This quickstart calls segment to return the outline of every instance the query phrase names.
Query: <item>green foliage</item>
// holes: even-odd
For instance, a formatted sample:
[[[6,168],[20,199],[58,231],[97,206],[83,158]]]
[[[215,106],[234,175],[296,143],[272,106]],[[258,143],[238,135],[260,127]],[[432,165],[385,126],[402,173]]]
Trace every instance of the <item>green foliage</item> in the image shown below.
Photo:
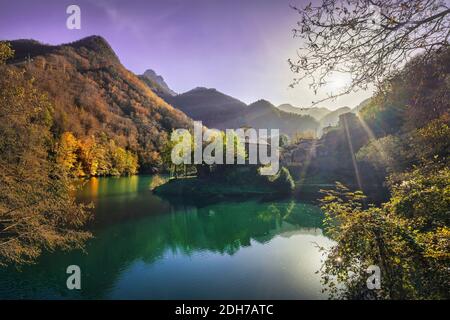
[[[384,177],[385,176],[390,173],[404,170],[410,160],[405,149],[407,147],[402,143],[404,142],[400,137],[393,135],[389,135],[382,138],[372,140],[358,151],[355,158],[360,162],[367,162],[377,170],[382,172]]]
[[[189,156],[193,162],[194,154],[195,142],[192,134],[187,133],[180,135],[174,135],[172,139],[166,143],[165,147],[162,152],[162,158],[165,165],[170,172],[172,177],[177,178],[190,176],[190,179],[180,179],[183,181],[168,183],[156,189],[157,192],[169,194],[187,195],[192,194],[210,194],[216,192],[219,194],[262,193],[290,194],[296,186],[289,172],[286,168],[282,168],[276,176],[268,178],[260,174],[261,164],[236,164],[238,156],[248,160],[244,144],[239,142],[239,136],[235,134],[227,137],[224,132],[219,131],[215,139],[221,139],[223,150],[223,164],[207,164],[204,162],[200,164],[174,164],[172,161],[172,153],[178,151],[178,156],[182,157],[185,150],[179,146],[185,141],[188,148]],[[232,144],[233,145],[235,165],[226,165],[226,148]],[[204,145],[212,141],[206,142],[203,141]]]
[[[448,159],[450,147],[450,119],[449,115],[444,115],[439,118],[433,120],[422,128],[416,129],[396,135],[389,135],[385,137],[373,140],[364,146],[358,151],[357,156],[358,161],[369,164],[374,169],[381,172],[385,175],[392,174],[391,181],[398,175],[401,180],[401,173],[406,170],[410,170],[415,166],[419,165],[423,166],[431,164],[433,166],[439,163],[442,167],[448,163]]]
[[[450,50],[446,48],[434,54],[428,61],[418,56],[400,72],[384,83],[385,87],[360,111],[365,125],[372,133],[370,142],[362,146],[357,153],[356,158],[363,174],[378,172],[390,190],[390,200],[378,207],[367,205],[365,196],[360,192],[352,192],[341,184],[337,184],[337,190],[327,191],[322,201],[327,217],[327,232],[337,243],[329,250],[323,271],[323,280],[334,296],[345,298],[418,299],[449,299],[450,259],[450,211],[450,169],[448,156],[450,151],[449,80],[450,71],[449,66]],[[366,286],[366,268],[371,265],[378,265],[381,269],[381,290],[368,290]]]
[[[407,64],[404,69],[386,80],[376,96],[372,98],[371,102],[360,111],[362,116],[378,137],[387,134],[399,133],[401,130],[408,131],[426,126],[429,122],[446,114],[450,108],[450,50],[448,46],[436,51],[426,59],[422,56],[418,56]]]
[[[167,140],[164,145],[161,152],[161,160],[163,165],[162,167],[169,172],[172,177],[184,176],[189,175],[196,171],[194,164],[183,164],[185,163],[177,164],[173,163],[172,158],[172,153],[176,145],[184,143],[189,144],[190,142],[190,148],[188,151],[189,156],[192,162],[195,143],[192,133],[185,132],[185,134],[177,135],[172,131],[170,139]],[[184,149],[180,149],[178,155],[180,157],[185,156],[183,153]]]
[[[407,218],[414,227],[423,230],[429,230],[450,225],[450,216],[449,212],[450,204],[450,167],[438,168],[433,168],[433,164],[428,164],[428,167],[422,168],[417,168],[412,171],[401,174],[401,181],[397,183],[393,184],[391,200],[386,204],[386,208],[391,212],[397,216]]]
[[[425,126],[416,130],[412,137],[413,144],[412,149],[415,150],[415,157],[423,161],[441,159],[439,160],[447,161],[450,154],[450,114],[447,113],[440,117],[431,121]]]
[[[353,299],[449,299],[450,238],[448,224],[450,201],[450,168],[424,173],[418,170],[408,173],[409,179],[393,187],[392,199],[379,208],[365,205],[365,196],[360,192],[352,192],[340,184],[336,184],[336,190],[324,191],[326,195],[322,200],[322,208],[326,214],[326,232],[337,242],[332,248],[326,251],[327,256],[322,273],[323,282],[334,297]],[[366,270],[371,265],[378,265],[381,270],[381,290],[368,290],[366,284],[368,276]]]

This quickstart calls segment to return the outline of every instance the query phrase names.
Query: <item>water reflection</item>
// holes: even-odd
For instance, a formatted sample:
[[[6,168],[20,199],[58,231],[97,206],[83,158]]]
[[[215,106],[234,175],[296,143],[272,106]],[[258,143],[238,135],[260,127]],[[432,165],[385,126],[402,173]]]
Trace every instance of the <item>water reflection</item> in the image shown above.
[[[320,256],[312,242],[328,245],[330,241],[322,235],[321,229],[322,214],[317,207],[291,200],[272,202],[254,200],[198,205],[188,205],[182,202],[169,202],[153,195],[150,190],[152,177],[137,177],[91,179],[80,194],[80,199],[93,201],[96,208],[94,230],[95,238],[88,243],[86,252],[55,253],[44,255],[37,265],[25,267],[19,272],[9,269],[0,271],[0,298],[221,298],[321,298],[319,279],[313,275],[320,265]],[[66,267],[72,264],[80,265],[82,272],[82,291],[68,291],[65,286],[66,278]]]

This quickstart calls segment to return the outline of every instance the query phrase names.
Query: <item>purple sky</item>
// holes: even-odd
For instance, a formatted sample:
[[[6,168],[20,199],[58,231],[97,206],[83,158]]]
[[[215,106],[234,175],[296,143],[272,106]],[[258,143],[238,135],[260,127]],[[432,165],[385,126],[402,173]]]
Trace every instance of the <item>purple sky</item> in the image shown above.
[[[293,39],[291,30],[295,25],[298,15],[288,4],[300,5],[301,0],[151,0],[142,1],[96,0],[71,1],[61,0],[22,0],[4,1],[0,2],[0,39],[32,38],[46,43],[57,44],[73,41],[83,37],[95,34],[103,36],[111,45],[125,66],[132,71],[139,74],[150,67],[163,76],[171,88],[177,92],[184,92],[198,86],[212,87],[248,103],[263,98],[275,104],[290,103],[296,106],[307,106],[319,97],[315,96],[308,90],[307,83],[293,89],[287,88],[293,77],[286,60],[295,56],[295,49],[299,46],[298,39]],[[81,7],[81,30],[67,30],[66,25],[66,7],[72,3]],[[371,94],[361,92],[322,104],[331,108],[347,105],[352,107]],[[339,86],[344,79],[334,79],[334,83],[328,91]]]

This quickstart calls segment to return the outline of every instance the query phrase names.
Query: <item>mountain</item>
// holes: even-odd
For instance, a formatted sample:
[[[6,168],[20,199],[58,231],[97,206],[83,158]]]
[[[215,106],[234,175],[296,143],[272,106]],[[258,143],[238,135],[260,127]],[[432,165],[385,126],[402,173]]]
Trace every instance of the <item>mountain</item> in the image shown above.
[[[152,69],[148,69],[143,74],[138,77],[149,86],[157,95],[161,97],[172,96],[176,95],[176,92],[175,92],[168,86],[163,77],[159,75],[154,71]]]
[[[140,166],[143,171],[161,165],[160,153],[172,129],[190,127],[191,121],[185,114],[169,105],[136,76],[124,67],[106,40],[98,36],[91,36],[75,42],[55,46],[43,44],[33,40],[8,41],[15,51],[15,58],[8,63],[8,67],[23,70],[26,78],[34,78],[36,86],[42,91],[47,93],[49,100],[53,107],[52,119],[54,135],[59,136],[65,132],[72,132],[77,138],[92,137],[105,140],[112,140],[117,145],[138,155]]]
[[[277,107],[279,109],[286,112],[293,113],[301,115],[307,115],[312,117],[319,121],[325,116],[331,112],[330,110],[324,107],[323,107],[302,108],[293,106],[290,104],[283,104]]]
[[[312,131],[316,131],[318,127],[318,122],[309,116],[303,116],[285,112],[278,109],[268,101],[264,100],[260,100],[248,106],[244,103],[230,96],[224,94],[215,89],[211,89],[199,87],[185,93],[171,97],[166,97],[166,101],[178,108],[194,120],[200,120],[208,127],[220,129],[247,127],[275,129],[280,129],[280,132],[289,135],[293,135],[298,132]]]
[[[343,114],[348,113],[352,111],[349,107],[341,107],[329,113],[319,120],[322,127],[335,126],[337,125],[339,121],[339,117]]]
[[[280,129],[280,133],[287,134],[285,135],[293,136],[297,133],[310,131],[315,134],[318,129],[318,124],[315,119],[308,115],[302,115],[294,114],[282,111],[266,100],[259,100],[249,105],[246,109],[245,118],[246,125],[258,129]]]
[[[300,112],[300,108],[292,106],[291,104],[281,104],[283,105],[279,105],[278,108],[279,109],[286,112],[299,114]]]
[[[201,120],[204,125],[213,128],[222,129],[240,127],[244,125],[243,116],[246,108],[246,104],[239,100],[211,88],[198,87],[187,92],[171,97],[166,97],[166,101],[182,111],[195,120]]]

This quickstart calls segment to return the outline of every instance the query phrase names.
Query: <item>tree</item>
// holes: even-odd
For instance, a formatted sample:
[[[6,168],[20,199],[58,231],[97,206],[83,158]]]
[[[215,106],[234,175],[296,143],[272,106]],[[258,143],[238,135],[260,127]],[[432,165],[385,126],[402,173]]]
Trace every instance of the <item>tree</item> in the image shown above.
[[[77,153],[79,146],[79,142],[71,132],[66,132],[62,134],[62,135],[59,141],[57,151],[57,156],[56,160],[58,165],[68,173],[73,173],[77,167]]]
[[[52,146],[53,138],[50,132],[52,107],[44,94],[36,89],[32,80],[27,80],[22,72],[12,68],[5,68],[5,60],[13,55],[7,43],[0,42],[0,203],[0,265],[15,263],[29,263],[34,261],[43,250],[79,248],[90,235],[81,228],[90,216],[85,206],[76,203],[72,192],[72,186],[65,172],[56,163]]]
[[[99,162],[97,152],[97,145],[95,137],[91,136],[86,139],[79,142],[79,156],[82,166],[83,170],[87,175],[92,176],[97,176],[98,172]]]
[[[110,140],[108,146],[107,150],[110,164],[111,164],[110,168],[109,175],[133,175],[137,173],[138,165],[138,161],[137,157],[133,153],[122,148],[117,146],[114,140]]]
[[[326,289],[336,298],[357,299],[449,299],[450,230],[448,226],[448,208],[450,204],[450,170],[447,168],[425,173],[418,170],[410,172],[407,179],[393,188],[392,199],[379,208],[365,205],[367,199],[360,191],[352,192],[341,184],[336,184],[336,190],[328,190],[322,201],[322,207],[326,214],[326,233],[335,241],[335,245],[326,250],[326,258],[322,272],[322,279]],[[367,268],[372,265],[379,266],[381,273],[381,288],[377,290],[368,290],[366,283],[368,277]]]
[[[382,81],[399,70],[410,57],[422,52],[421,59],[425,60],[441,49],[449,46],[450,28],[450,9],[447,1],[439,0],[324,0],[318,5],[309,4],[301,8],[293,7],[300,15],[298,26],[293,30],[294,36],[300,38],[303,43],[296,59],[289,59],[290,69],[299,75],[293,82],[292,87],[304,79],[309,79],[311,88],[316,92],[326,83],[328,77],[336,73],[346,73],[351,75],[351,83],[340,92],[330,94],[327,98],[314,102],[314,104],[346,94],[359,89],[367,89],[370,84],[380,85]]]
[[[384,178],[390,174],[389,181],[400,181],[404,180],[404,172],[413,169],[414,165],[423,168],[447,167],[450,151],[450,117],[447,113],[441,117],[431,121],[425,126],[421,128],[395,135],[390,135],[377,139],[372,140],[357,152],[356,157],[359,162],[368,164],[370,168],[382,173]]]

